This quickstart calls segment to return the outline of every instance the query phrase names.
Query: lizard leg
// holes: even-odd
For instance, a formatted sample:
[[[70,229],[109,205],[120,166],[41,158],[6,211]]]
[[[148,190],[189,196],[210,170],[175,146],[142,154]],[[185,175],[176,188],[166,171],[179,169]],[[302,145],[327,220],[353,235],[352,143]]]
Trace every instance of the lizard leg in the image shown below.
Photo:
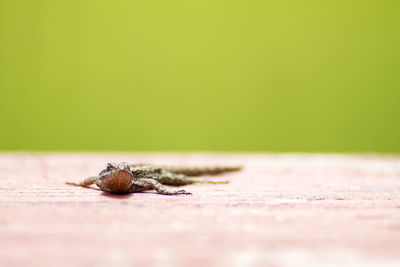
[[[153,188],[150,186],[142,186],[134,184],[133,183],[127,192],[128,193],[142,192],[145,191],[150,190]]]
[[[202,178],[198,178],[188,177],[187,180],[189,184],[198,183],[216,184],[227,184],[230,182],[228,181],[216,181]]]
[[[133,182],[133,184],[139,187],[146,188],[145,190],[153,189],[157,191],[158,193],[166,195],[188,194],[192,194],[182,190],[171,190],[167,188],[166,188],[159,182],[153,179],[149,178],[142,178],[144,179],[140,179]]]
[[[67,184],[77,186],[87,187],[95,183],[95,181],[97,177],[93,176],[88,178],[87,178],[84,180],[78,183],[72,182],[64,182]]]
[[[162,184],[175,186],[179,186],[186,185],[194,183],[190,181],[185,175],[181,174],[176,174],[162,170],[160,175],[153,178],[155,180]]]
[[[225,184],[230,182],[228,181],[214,181],[202,178],[200,178],[188,177],[182,174],[178,174],[172,173],[165,171],[163,171],[159,177],[155,177],[154,180],[156,180],[162,184],[176,186],[189,185],[187,184],[199,183],[220,184]]]

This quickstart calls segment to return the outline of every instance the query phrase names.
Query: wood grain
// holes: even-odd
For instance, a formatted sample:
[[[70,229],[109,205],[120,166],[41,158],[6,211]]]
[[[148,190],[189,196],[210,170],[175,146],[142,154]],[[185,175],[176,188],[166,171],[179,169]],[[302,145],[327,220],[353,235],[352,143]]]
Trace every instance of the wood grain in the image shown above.
[[[366,155],[238,154],[108,154],[74,153],[57,154],[1,153],[0,158],[0,266],[294,266],[400,266],[400,156]],[[243,165],[242,171],[211,178],[217,180],[230,180],[230,184],[196,184],[182,187],[194,195],[166,196],[151,192],[122,195],[110,195],[95,189],[87,189],[65,185],[64,181],[79,181],[100,171],[106,163],[120,161],[152,163],[166,165],[204,166],[211,165]]]

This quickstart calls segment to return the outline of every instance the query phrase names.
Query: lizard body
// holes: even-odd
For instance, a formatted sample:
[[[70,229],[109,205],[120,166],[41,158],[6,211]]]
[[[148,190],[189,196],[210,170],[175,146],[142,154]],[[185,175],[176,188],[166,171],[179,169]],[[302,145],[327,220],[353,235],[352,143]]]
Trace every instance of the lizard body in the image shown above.
[[[158,193],[167,195],[186,194],[191,194],[183,190],[172,190],[165,187],[163,185],[181,186],[196,183],[228,183],[226,182],[215,182],[203,179],[195,178],[190,176],[214,175],[226,172],[238,171],[242,167],[210,167],[202,168],[194,167],[190,168],[184,167],[161,167],[149,164],[129,164],[125,162],[119,163],[108,163],[107,168],[101,171],[99,175],[90,177],[79,183],[67,182],[67,184],[85,187],[95,184],[102,190],[107,192],[120,194],[125,193],[143,192],[149,190],[156,190]]]

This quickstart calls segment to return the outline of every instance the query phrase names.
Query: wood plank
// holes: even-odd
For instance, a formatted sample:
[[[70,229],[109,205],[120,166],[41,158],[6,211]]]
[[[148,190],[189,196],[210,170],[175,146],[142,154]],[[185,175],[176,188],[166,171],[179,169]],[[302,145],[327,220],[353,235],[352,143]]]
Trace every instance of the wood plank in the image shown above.
[[[260,154],[220,154],[206,153],[188,154],[32,153],[1,153],[0,158],[0,266],[207,266],[327,266],[400,266],[400,156],[378,155]],[[218,164],[225,165],[244,165],[243,171],[212,178],[216,180],[229,180],[230,184],[197,184],[184,187],[194,195],[165,196],[151,192],[118,196],[106,194],[102,191],[69,186],[63,183],[68,180],[78,181],[99,172],[107,163],[116,161],[145,162],[167,165],[205,166]]]

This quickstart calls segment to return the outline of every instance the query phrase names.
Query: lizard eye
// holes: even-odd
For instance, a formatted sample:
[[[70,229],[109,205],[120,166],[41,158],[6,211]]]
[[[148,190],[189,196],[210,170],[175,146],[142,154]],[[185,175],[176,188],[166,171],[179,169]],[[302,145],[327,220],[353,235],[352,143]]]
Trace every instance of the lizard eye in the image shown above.
[[[116,169],[115,165],[112,163],[107,163],[107,171],[109,171],[115,169]]]

